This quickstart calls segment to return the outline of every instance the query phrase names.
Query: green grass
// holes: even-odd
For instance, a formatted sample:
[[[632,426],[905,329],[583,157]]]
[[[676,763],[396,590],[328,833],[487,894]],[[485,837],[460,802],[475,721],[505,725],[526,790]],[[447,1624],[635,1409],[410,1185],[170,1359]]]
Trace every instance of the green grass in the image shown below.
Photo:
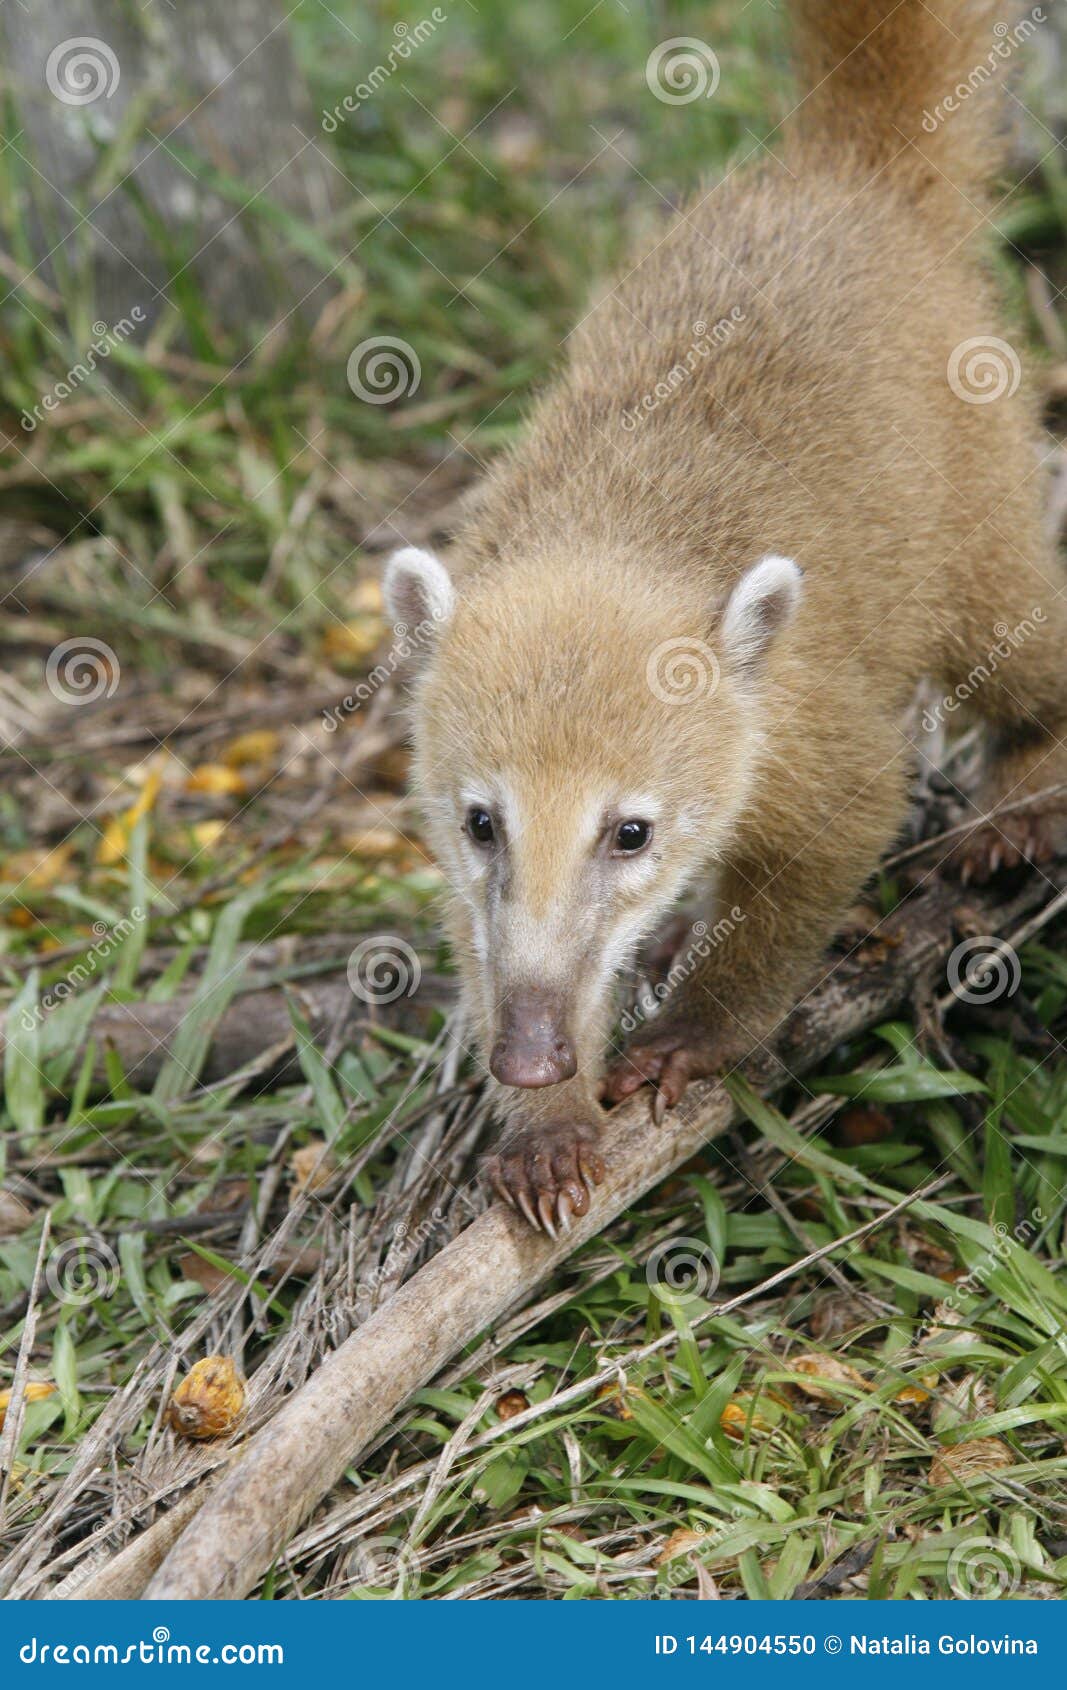
[[[94,319],[86,237],[2,304],[0,468],[18,555],[44,558],[23,580],[5,566],[9,691],[27,726],[0,762],[0,955],[16,1028],[5,1060],[1,1182],[23,1209],[0,1227],[0,1390],[10,1382],[25,1331],[38,1256],[67,1287],[39,1286],[28,1374],[58,1388],[28,1408],[8,1500],[4,1559],[26,1553],[48,1519],[68,1560],[107,1522],[129,1467],[166,1491],[211,1455],[176,1457],[158,1420],[174,1372],[206,1352],[234,1353],[254,1380],[251,1425],[360,1317],[381,1266],[406,1273],[470,1215],[481,1118],[459,1062],[432,1078],[446,1040],[438,991],[413,1015],[307,1040],[298,988],[345,961],[359,934],[403,934],[433,980],[448,972],[434,932],[435,870],[421,857],[395,753],[349,779],[335,771],[359,746],[359,719],[328,735],[319,719],[376,660],[367,647],[385,633],[368,589],[386,522],[416,540],[454,519],[454,500],[516,431],[594,280],[687,189],[759,144],[790,106],[779,7],[583,5],[580,0],[482,0],[450,16],[358,114],[315,139],[341,174],[333,220],[316,229],[260,199],[243,212],[280,269],[302,262],[332,275],[316,321],[291,319],[283,336],[215,322],[191,269],[160,314],[28,437],[18,420],[83,355]],[[1023,954],[1032,1026],[997,1033],[959,1016],[944,1050],[918,1049],[918,1027],[899,1023],[838,1053],[824,1084],[765,1109],[580,1252],[545,1291],[456,1364],[339,1486],[264,1593],[626,1597],[695,1593],[698,1561],[726,1595],[791,1597],[832,1571],[828,1594],[926,1598],[991,1587],[1016,1596],[1061,1596],[1067,1579],[1067,1357],[1064,1247],[1067,1068],[1059,1053],[1067,999],[1067,948],[1055,926]],[[241,1077],[199,1084],[212,1027],[251,977],[289,982],[302,1073],[271,1091]],[[291,27],[317,111],[331,111],[390,47],[401,8],[301,5]],[[94,1013],[109,1003],[162,1002],[193,993],[180,1044],[152,1084],[133,1085],[103,1048],[76,1055]],[[1020,248],[1066,281],[1067,195],[1054,157],[1002,206],[1002,268],[1021,299]],[[717,97],[677,112],[644,88],[647,53],[668,34],[708,39],[722,62]],[[73,635],[106,640],[122,678],[112,698],[59,710],[41,680],[48,652]],[[419,390],[394,407],[359,403],[345,379],[351,349],[378,334],[406,340],[422,366]],[[24,159],[16,89],[0,164],[0,242],[27,268],[26,209],[49,195]],[[325,1139],[339,1164],[327,1186],[289,1206],[291,1154]],[[649,1259],[680,1236],[706,1275],[690,1296],[668,1297]],[[935,1484],[935,1457],[983,1437],[999,1441],[996,1469]],[[134,134],[102,144],[82,210],[129,168]],[[886,1113],[878,1141],[851,1146],[842,1120],[858,1087]],[[796,1266],[936,1178],[938,1190],[853,1245]],[[82,956],[85,977],[45,1024],[33,1009]],[[190,150],[183,160],[238,209],[246,193]],[[815,1353],[855,1370],[820,1384],[793,1363]],[[106,1279],[107,1296],[70,1296],[81,1263]],[[494,1405],[521,1390],[533,1413],[513,1425]],[[99,1473],[89,1458],[99,1424],[118,1425]],[[399,1220],[414,1228],[430,1224],[389,1268]],[[148,219],[145,234],[173,259],[167,230]],[[271,733],[244,764],[233,741]]]

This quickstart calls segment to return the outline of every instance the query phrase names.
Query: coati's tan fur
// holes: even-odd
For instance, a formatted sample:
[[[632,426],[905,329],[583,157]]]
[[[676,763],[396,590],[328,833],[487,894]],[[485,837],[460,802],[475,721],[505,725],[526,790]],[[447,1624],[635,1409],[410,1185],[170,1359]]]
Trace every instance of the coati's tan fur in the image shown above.
[[[715,1071],[772,1038],[783,1016],[816,979],[828,942],[905,819],[915,754],[903,723],[922,679],[951,694],[995,642],[1000,624],[1035,629],[973,694],[992,748],[980,809],[1067,778],[1067,581],[1043,534],[1036,413],[1026,383],[986,404],[961,400],[948,368],[962,342],[1004,335],[1001,305],[979,256],[1000,121],[993,88],[980,88],[938,122],[930,114],[992,47],[995,9],[958,0],[807,0],[794,6],[800,85],[781,160],[746,164],[700,195],[577,326],[562,374],[536,406],[523,444],[496,467],[448,569],[423,553],[400,553],[387,576],[393,612],[407,622],[433,612],[440,630],[415,685],[415,783],[451,893],[448,923],[477,1047],[501,1071],[529,1077],[498,1092],[508,1131],[492,1171],[496,1189],[549,1229],[585,1208],[602,1167],[597,1141],[615,974],[681,891],[706,883],[710,909],[739,912],[609,1069],[606,1094],[616,1099],[648,1080],[673,1104],[691,1076]],[[988,871],[1048,845],[1032,819],[1000,822],[969,842],[970,866]],[[619,823],[652,820],[651,843],[631,859],[611,852]],[[472,806],[492,816],[492,844],[470,838]]]

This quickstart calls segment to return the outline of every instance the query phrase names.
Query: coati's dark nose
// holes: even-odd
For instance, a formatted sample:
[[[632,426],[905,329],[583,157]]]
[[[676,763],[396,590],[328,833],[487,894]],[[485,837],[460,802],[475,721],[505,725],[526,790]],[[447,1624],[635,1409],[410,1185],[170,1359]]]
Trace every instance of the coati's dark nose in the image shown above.
[[[490,1056],[490,1071],[501,1084],[517,1087],[534,1088],[557,1084],[572,1077],[577,1072],[577,1061],[574,1049],[564,1029],[561,1003],[556,995],[540,990],[531,990],[513,995],[503,1007],[500,1034]]]

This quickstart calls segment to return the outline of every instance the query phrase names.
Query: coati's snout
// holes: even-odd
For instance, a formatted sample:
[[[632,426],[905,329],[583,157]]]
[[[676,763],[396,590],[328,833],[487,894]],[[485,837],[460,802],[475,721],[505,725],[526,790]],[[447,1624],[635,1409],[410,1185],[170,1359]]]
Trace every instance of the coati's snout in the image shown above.
[[[489,1065],[491,1073],[502,1084],[515,1087],[534,1088],[556,1084],[573,1077],[577,1070],[577,1056],[566,1026],[566,1006],[558,993],[545,988],[532,987],[514,991],[502,1008],[499,1020],[499,1034],[492,1048]]]

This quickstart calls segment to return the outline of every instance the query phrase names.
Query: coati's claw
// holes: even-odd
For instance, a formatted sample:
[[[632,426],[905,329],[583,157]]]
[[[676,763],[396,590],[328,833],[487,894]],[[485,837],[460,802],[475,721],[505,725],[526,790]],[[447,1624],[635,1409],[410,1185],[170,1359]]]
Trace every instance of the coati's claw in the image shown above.
[[[1025,864],[1041,865],[1056,855],[1056,843],[1049,817],[1035,811],[1002,817],[995,823],[982,823],[962,838],[947,859],[946,867],[965,886],[972,884],[983,885],[998,874],[1017,870]]]
[[[486,1169],[492,1189],[511,1206],[520,1210],[531,1226],[556,1239],[557,1229],[569,1232],[574,1216],[583,1216],[589,1210],[591,1189],[604,1178],[604,1161],[595,1147],[596,1129],[581,1125],[566,1124],[530,1128],[505,1149],[490,1159]]]
[[[654,1089],[650,1105],[652,1120],[657,1126],[661,1125],[667,1110],[676,1107],[690,1081],[719,1072],[729,1064],[733,1054],[717,1036],[698,1024],[681,1018],[629,1046],[609,1069],[602,1092],[606,1102],[617,1103],[632,1095],[643,1085],[651,1084]]]

